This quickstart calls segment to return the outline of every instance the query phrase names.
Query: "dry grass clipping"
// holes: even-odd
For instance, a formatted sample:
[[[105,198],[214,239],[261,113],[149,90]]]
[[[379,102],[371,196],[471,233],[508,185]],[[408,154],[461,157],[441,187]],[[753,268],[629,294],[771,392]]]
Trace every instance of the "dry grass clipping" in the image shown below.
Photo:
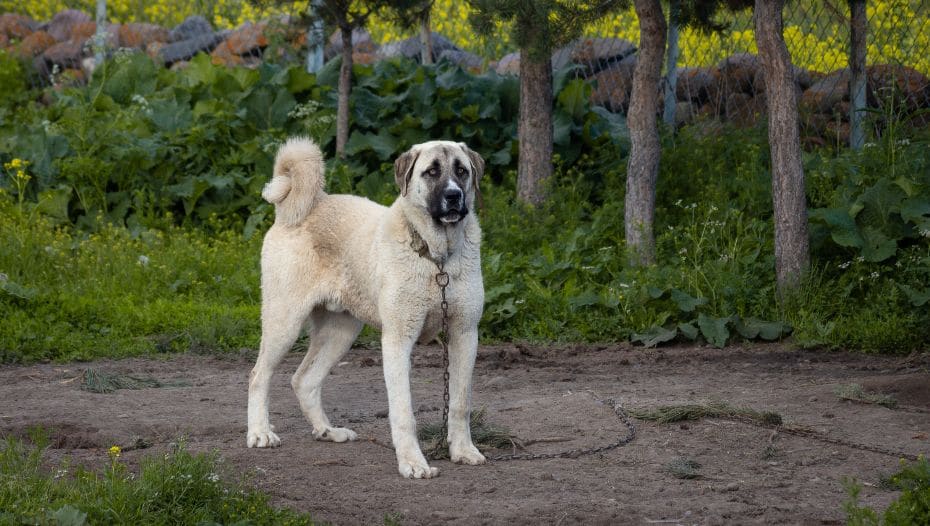
[[[189,383],[182,381],[160,381],[155,378],[111,373],[95,370],[97,369],[89,368],[84,371],[80,388],[86,391],[97,393],[111,393],[120,389],[135,389],[169,387],[179,387],[188,386]]]
[[[492,424],[486,421],[486,409],[483,408],[472,412],[470,424],[472,438],[474,445],[480,449],[500,449],[514,446],[517,438],[506,429]],[[431,459],[449,459],[448,444],[442,443],[440,447],[441,434],[443,427],[443,422],[433,422],[422,425],[418,431],[418,437],[424,444],[424,450]]]
[[[699,420],[703,418],[727,418],[751,421],[766,426],[777,426],[783,424],[783,419],[778,413],[767,411],[758,411],[750,408],[740,407],[735,407],[723,402],[713,402],[702,404],[687,404],[663,406],[653,409],[638,409],[629,411],[630,416],[642,420],[664,423]]]

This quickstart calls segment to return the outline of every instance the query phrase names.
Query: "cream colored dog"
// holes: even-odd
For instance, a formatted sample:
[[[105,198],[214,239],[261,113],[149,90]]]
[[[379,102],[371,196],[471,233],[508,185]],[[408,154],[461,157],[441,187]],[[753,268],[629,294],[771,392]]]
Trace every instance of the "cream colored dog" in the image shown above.
[[[447,438],[453,463],[482,464],[486,459],[472,443],[469,425],[471,383],[484,295],[480,262],[480,227],[471,209],[485,163],[481,157],[462,143],[435,141],[414,146],[395,161],[395,176],[401,194],[389,208],[360,197],[324,193],[324,163],[319,147],[308,139],[290,139],[277,153],[273,177],[261,194],[276,207],[276,220],[264,238],[261,260],[262,312],[262,336],[258,360],[250,375],[247,447],[275,447],[281,443],[269,421],[268,405],[269,385],[273,370],[291,347],[306,324],[310,338],[309,350],[290,382],[316,439],[337,442],[354,441],[358,435],[350,429],[332,426],[321,405],[321,387],[331,368],[348,351],[365,323],[381,330],[384,375],[387,389],[391,433],[400,472],[406,478],[432,478],[440,473],[428,465],[417,441],[409,378],[414,343],[432,341],[441,328],[440,291],[435,279],[438,262],[442,262],[451,279],[446,291],[449,307],[450,412]]]

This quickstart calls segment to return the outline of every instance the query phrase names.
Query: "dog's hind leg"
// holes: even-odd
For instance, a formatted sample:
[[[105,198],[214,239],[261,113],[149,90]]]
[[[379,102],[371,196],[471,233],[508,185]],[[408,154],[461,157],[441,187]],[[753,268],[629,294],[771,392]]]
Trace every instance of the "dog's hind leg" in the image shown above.
[[[268,414],[270,383],[274,370],[298,337],[308,312],[298,309],[288,310],[283,304],[278,308],[263,306],[262,319],[262,334],[259,354],[255,365],[250,374],[248,404],[248,422],[247,447],[275,447],[280,445],[280,439],[273,431]]]
[[[322,385],[331,369],[350,348],[364,325],[349,313],[334,313],[318,308],[310,315],[311,325],[309,329],[310,341],[308,352],[292,378],[291,382],[303,413],[313,427],[313,436],[319,440],[342,442],[355,440],[358,436],[351,429],[332,426],[323,409],[321,398]]]

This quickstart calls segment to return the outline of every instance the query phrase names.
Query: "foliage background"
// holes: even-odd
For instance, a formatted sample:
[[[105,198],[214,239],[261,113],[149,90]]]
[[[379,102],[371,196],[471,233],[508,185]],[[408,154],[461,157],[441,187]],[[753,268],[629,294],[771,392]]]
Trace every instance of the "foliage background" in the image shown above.
[[[845,2],[825,2],[818,0],[799,0],[789,3],[785,10],[785,40],[795,65],[813,71],[827,73],[847,66],[849,5]],[[867,60],[869,64],[899,63],[909,66],[930,76],[930,5],[920,0],[870,0],[867,4],[868,21]],[[285,6],[256,6],[247,0],[189,0],[177,2],[168,0],[108,0],[108,19],[114,23],[149,22],[170,26],[180,23],[186,17],[197,14],[203,15],[219,29],[229,29],[264,18],[285,14],[299,16],[307,11],[309,2],[300,0]],[[734,15],[724,14],[721,21],[729,25],[725,32],[707,34],[693,28],[683,28],[680,37],[680,66],[710,66],[737,52],[756,52],[751,13]],[[475,35],[468,22],[471,11],[466,1],[436,0],[431,17],[432,30],[448,38],[457,46],[493,61],[515,49],[507,24],[499,24],[497,32],[490,36]],[[48,20],[57,12],[66,8],[75,8],[94,14],[96,0],[43,0],[32,2],[0,0],[0,12],[15,12],[27,14],[38,20]],[[588,26],[584,36],[621,38],[637,43],[639,39],[639,26],[633,7]],[[387,17],[373,17],[367,26],[376,42],[384,43],[412,36],[411,30],[401,29]]]
[[[814,251],[814,270],[798,297],[780,303],[775,299],[768,152],[763,128],[737,130],[704,121],[664,137],[657,212],[660,265],[642,270],[625,267],[622,221],[627,140],[623,117],[589,105],[589,85],[564,73],[556,76],[554,200],[536,209],[521,208],[514,199],[517,80],[490,73],[475,76],[447,63],[425,67],[408,62],[386,61],[357,67],[348,162],[329,162],[329,191],[358,193],[385,204],[395,199],[392,160],[411,145],[438,136],[466,141],[489,161],[483,212],[486,309],[481,327],[483,340],[597,341],[630,339],[650,346],[674,339],[694,339],[720,346],[739,338],[781,339],[790,333],[797,344],[901,353],[926,348],[930,323],[930,157],[926,134],[891,115],[874,115],[885,124],[863,152],[823,149],[805,154]],[[0,355],[3,361],[86,358],[168,351],[256,348],[258,341],[258,255],[261,233],[271,223],[272,209],[259,198],[277,146],[290,134],[310,133],[332,154],[337,61],[312,76],[301,69],[266,63],[256,69],[216,67],[203,55],[179,72],[157,68],[145,55],[122,55],[98,71],[88,86],[45,91],[51,104],[9,104],[0,108],[0,159],[5,165],[19,158],[27,164],[25,181],[9,169],[0,180],[0,306],[5,322],[0,327]]]

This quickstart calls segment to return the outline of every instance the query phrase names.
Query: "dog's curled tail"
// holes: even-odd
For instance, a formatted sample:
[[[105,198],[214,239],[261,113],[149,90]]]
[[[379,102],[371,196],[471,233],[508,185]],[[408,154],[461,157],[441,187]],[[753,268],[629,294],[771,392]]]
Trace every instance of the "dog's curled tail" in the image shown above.
[[[307,216],[314,202],[323,192],[325,166],[321,150],[312,140],[302,137],[293,137],[280,147],[276,156],[272,180],[266,184],[262,192],[262,198],[276,206],[276,222],[280,222],[287,226],[296,226]]]

